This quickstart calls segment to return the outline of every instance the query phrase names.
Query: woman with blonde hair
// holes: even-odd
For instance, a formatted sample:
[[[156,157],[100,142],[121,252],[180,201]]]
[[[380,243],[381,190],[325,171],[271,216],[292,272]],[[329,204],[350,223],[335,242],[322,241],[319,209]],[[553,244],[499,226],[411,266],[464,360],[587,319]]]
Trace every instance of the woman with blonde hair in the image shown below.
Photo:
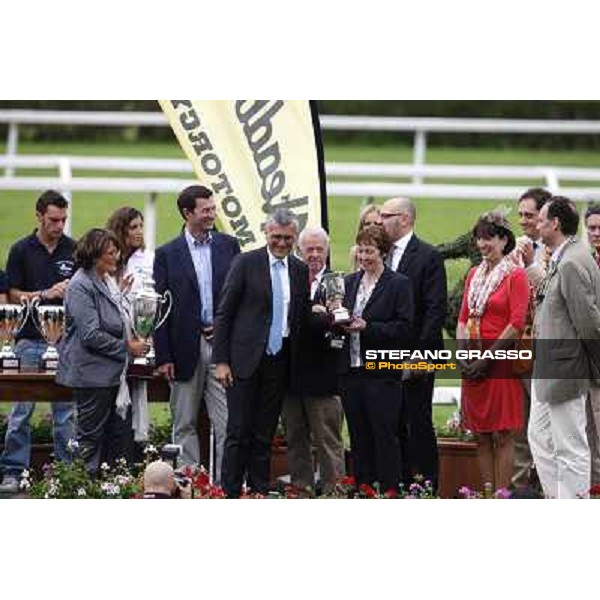
[[[359,216],[359,221],[357,230],[357,234],[366,227],[372,225],[382,226],[383,222],[381,216],[380,206],[370,203],[362,207]],[[358,247],[355,243],[350,250],[350,262],[353,271],[357,271],[359,268],[357,257],[357,249]]]

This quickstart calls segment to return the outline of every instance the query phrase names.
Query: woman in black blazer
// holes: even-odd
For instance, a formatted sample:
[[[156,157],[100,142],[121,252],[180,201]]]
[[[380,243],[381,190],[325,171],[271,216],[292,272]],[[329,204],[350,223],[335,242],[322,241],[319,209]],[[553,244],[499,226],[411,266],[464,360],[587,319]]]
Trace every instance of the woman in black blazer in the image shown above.
[[[371,371],[365,369],[363,356],[366,349],[398,349],[410,347],[413,320],[413,304],[411,284],[407,277],[391,271],[383,263],[392,244],[382,227],[370,226],[361,230],[356,237],[359,271],[346,276],[344,305],[352,315],[353,321],[343,329],[347,333],[339,364],[340,388],[351,440],[354,473],[358,484],[379,484],[381,492],[397,490],[401,472],[400,448],[397,435],[401,403],[401,371]]]

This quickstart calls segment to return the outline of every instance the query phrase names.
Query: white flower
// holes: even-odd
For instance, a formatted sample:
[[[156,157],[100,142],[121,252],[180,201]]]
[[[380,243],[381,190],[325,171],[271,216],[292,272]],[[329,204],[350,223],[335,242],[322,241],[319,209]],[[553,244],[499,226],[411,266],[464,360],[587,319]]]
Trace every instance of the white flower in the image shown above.
[[[116,483],[121,486],[127,485],[128,484],[132,481],[132,477],[130,476],[122,475],[118,475],[115,479]]]
[[[49,482],[48,493],[51,497],[55,496],[58,493],[60,485],[60,482],[55,479],[51,479]]]
[[[100,467],[101,470],[106,472],[110,470],[110,466],[105,462],[103,462]]]
[[[80,487],[77,491],[77,496],[80,497],[84,497],[86,496],[86,492],[84,488],[82,487]]]
[[[101,484],[101,488],[104,493],[108,496],[115,496],[119,495],[120,491],[120,486],[112,483],[110,482],[105,482]]]
[[[26,469],[22,471],[21,475],[21,479],[28,479],[30,476],[30,474],[28,470]]]
[[[28,479],[21,479],[19,486],[19,489],[22,490],[26,491],[30,489],[31,485]]]
[[[69,452],[74,453],[79,447],[79,443],[74,439],[69,439],[67,445]]]
[[[153,454],[157,453],[157,450],[155,446],[150,444],[145,447],[143,452],[145,453],[143,454]]]

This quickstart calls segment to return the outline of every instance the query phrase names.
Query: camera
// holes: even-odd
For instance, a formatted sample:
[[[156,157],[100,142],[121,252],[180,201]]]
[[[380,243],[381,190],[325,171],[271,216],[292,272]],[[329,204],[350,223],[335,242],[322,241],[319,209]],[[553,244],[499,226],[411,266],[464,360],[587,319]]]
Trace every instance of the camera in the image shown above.
[[[161,460],[166,462],[170,462],[175,470],[177,467],[177,460],[181,454],[182,450],[181,445],[171,444],[166,444],[160,449],[160,454]]]
[[[191,480],[184,474],[178,471],[175,471],[174,474],[175,481],[178,487],[184,487],[184,488],[191,484]]]

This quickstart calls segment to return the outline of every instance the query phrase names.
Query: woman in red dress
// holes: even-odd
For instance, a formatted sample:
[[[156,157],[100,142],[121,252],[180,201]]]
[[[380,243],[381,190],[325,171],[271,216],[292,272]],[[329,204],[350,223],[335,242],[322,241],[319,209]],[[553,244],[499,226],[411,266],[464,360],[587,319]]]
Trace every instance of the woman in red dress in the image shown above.
[[[528,280],[525,270],[517,266],[507,255],[515,248],[515,238],[503,213],[497,210],[482,215],[473,229],[473,233],[484,261],[468,273],[457,330],[458,348],[497,350],[511,348],[524,327],[529,298]],[[511,360],[480,359],[460,362],[463,375],[461,402],[464,427],[475,434],[478,446],[478,458],[483,482],[492,484],[494,489],[507,488],[510,484],[513,468],[513,433],[523,428],[523,412],[522,387],[519,377],[512,377]]]

